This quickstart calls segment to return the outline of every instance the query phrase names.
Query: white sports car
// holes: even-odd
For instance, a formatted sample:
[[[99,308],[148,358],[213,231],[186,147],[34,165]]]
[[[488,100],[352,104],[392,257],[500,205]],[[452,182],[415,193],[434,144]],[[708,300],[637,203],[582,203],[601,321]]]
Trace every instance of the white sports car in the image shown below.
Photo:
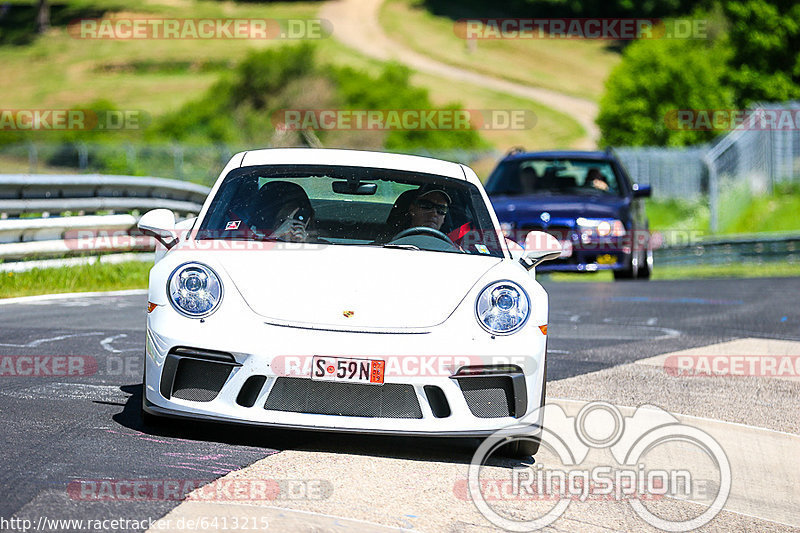
[[[424,157],[345,150],[311,149],[268,149],[239,153],[226,165],[197,218],[176,223],[172,212],[161,209],[142,215],[138,228],[161,242],[150,274],[143,407],[145,422],[168,416],[301,429],[422,436],[481,437],[516,424],[544,404],[548,296],[532,275],[533,266],[560,253],[559,241],[547,234],[531,231],[524,250],[503,238],[495,213],[476,174],[464,165]],[[534,454],[539,442],[533,438],[514,441],[513,454]],[[537,437],[542,421],[531,423],[529,416],[517,434]]]

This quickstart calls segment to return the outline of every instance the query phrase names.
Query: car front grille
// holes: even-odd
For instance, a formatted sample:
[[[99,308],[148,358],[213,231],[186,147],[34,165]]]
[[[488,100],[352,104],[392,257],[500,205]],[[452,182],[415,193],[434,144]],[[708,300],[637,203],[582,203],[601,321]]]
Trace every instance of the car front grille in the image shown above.
[[[490,418],[514,416],[513,387],[511,378],[504,376],[488,376],[484,377],[472,377],[458,380],[460,386],[467,405],[474,416],[481,418]]]
[[[178,363],[172,390],[172,397],[199,402],[210,402],[216,397],[229,377],[233,367],[229,365],[187,358],[182,358]]]
[[[302,378],[278,377],[268,396],[264,408],[268,410],[330,415],[381,418],[422,418],[420,406],[413,386],[404,384],[365,385],[365,384],[318,381]]]

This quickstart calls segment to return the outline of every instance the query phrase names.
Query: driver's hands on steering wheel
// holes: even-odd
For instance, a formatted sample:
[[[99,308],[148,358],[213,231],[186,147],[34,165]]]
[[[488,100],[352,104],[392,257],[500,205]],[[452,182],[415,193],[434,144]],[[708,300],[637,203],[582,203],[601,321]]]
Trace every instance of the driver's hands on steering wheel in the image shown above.
[[[425,235],[434,237],[443,241],[462,252],[466,252],[460,245],[455,244],[449,236],[441,231],[427,226],[417,226],[405,229],[399,232],[391,238],[390,242],[406,237],[414,235]]]

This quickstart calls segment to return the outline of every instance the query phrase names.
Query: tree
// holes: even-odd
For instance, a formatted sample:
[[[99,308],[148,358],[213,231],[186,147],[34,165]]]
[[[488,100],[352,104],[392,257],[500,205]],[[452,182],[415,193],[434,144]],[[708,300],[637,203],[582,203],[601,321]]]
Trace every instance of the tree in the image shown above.
[[[602,133],[601,143],[612,145],[687,145],[707,141],[719,133],[682,127],[673,120],[678,110],[730,109],[733,105],[733,91],[724,85],[723,78],[726,68],[726,57],[731,54],[723,43],[698,40],[656,39],[636,41],[625,50],[622,62],[613,70],[606,83],[606,90],[601,102],[597,121]]]
[[[50,8],[48,0],[39,0],[38,4],[36,24],[38,33],[45,33],[49,29],[50,25]]]
[[[800,5],[794,0],[728,0],[723,5],[723,11],[729,23],[728,39],[732,52],[729,62],[731,68],[727,76],[728,82],[735,88],[737,103],[742,107],[758,101],[783,101],[800,97]]]

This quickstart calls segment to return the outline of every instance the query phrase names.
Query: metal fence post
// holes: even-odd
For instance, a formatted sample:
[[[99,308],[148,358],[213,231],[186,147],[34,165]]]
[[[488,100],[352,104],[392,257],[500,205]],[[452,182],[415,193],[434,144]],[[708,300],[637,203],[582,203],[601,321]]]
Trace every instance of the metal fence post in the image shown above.
[[[709,152],[703,158],[708,170],[709,188],[710,227],[711,234],[717,233],[718,229],[719,208],[718,201],[719,203],[718,175],[715,162],[711,157]]]
[[[29,140],[28,145],[29,174],[33,174],[36,173],[38,165],[38,155],[37,148],[34,142],[30,141]]]
[[[78,154],[78,166],[81,171],[85,171],[88,166],[88,149],[86,144],[82,142],[78,142],[76,146],[77,156]]]

